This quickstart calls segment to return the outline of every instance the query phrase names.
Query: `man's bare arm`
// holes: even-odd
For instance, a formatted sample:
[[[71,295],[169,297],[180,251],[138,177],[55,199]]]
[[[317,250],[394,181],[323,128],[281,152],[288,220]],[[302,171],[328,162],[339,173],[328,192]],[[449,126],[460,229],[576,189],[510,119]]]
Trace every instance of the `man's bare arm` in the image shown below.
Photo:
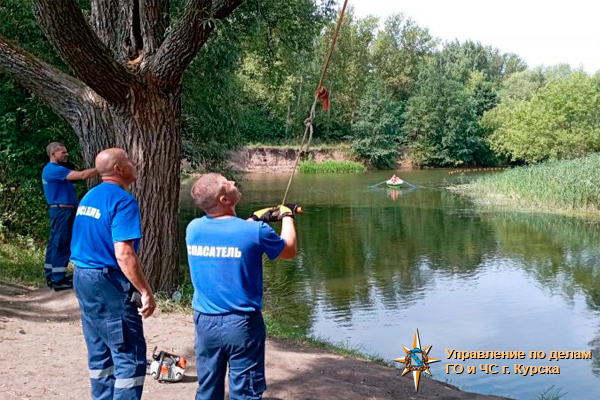
[[[135,252],[134,245],[134,241],[127,241],[125,242],[115,242],[114,244],[115,254],[119,265],[122,271],[129,280],[142,296],[142,306],[139,310],[139,313],[145,318],[149,317],[154,312],[156,305],[153,293],[141,269],[138,258]]]
[[[280,235],[285,242],[285,246],[280,255],[281,259],[291,259],[296,256],[297,249],[296,232],[294,223],[294,219],[291,217],[284,217],[282,220],[282,227]]]
[[[71,181],[76,180],[83,180],[88,179],[94,177],[98,175],[96,168],[85,169],[87,170],[77,171],[72,171],[67,175],[66,179]]]

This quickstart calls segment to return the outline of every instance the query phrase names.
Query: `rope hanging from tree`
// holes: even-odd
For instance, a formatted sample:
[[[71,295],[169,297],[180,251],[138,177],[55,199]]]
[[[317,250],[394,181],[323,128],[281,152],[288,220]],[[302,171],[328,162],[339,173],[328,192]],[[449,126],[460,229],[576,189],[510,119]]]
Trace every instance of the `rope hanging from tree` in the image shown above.
[[[316,106],[319,101],[322,101],[323,111],[328,111],[330,106],[329,93],[323,85],[324,78],[328,68],[336,44],[348,1],[349,0],[345,0],[341,10],[333,37],[320,77],[319,82],[315,91],[315,98],[310,110],[309,117],[304,122],[305,130],[295,162],[286,189],[283,199],[281,204],[285,204],[286,198],[298,164],[300,157],[303,152],[308,152],[313,135],[313,124],[312,124],[316,111]],[[306,148],[304,150],[305,141],[306,141]],[[308,136],[308,142],[306,140]]]

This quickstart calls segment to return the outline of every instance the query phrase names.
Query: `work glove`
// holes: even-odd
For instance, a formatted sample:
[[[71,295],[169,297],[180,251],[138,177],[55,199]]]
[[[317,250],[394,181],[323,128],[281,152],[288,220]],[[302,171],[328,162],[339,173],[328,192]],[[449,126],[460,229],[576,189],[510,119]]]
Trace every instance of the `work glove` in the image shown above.
[[[296,213],[292,210],[297,207],[297,205],[289,203],[277,206],[275,210],[273,211],[272,216],[273,217],[277,218],[278,221],[280,221],[285,217],[290,216],[288,217],[294,218],[295,214]],[[288,207],[291,206],[293,207]]]
[[[268,207],[256,211],[252,214],[250,218],[252,218],[254,221],[271,222],[277,221],[277,218],[273,218],[273,211],[278,207]]]
[[[296,204],[290,203],[286,203],[286,204],[273,207],[264,208],[255,212],[251,217],[254,221],[273,222],[281,221],[284,217],[289,216],[294,218],[295,214],[301,212],[301,208]]]
[[[291,203],[285,203],[284,206],[290,209],[292,213],[292,216],[294,216],[299,213],[302,213],[302,207],[298,206],[297,204]]]

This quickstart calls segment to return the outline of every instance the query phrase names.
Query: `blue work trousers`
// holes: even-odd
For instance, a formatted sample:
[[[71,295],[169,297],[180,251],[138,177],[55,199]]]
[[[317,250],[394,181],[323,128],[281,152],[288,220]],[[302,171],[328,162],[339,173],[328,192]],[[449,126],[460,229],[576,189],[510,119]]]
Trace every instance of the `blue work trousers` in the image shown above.
[[[229,387],[231,400],[262,399],[262,394],[266,390],[265,371],[265,349],[266,329],[261,312],[245,313],[232,313],[224,315],[207,315],[196,312],[194,316],[195,326],[195,346],[198,381],[199,385],[196,396],[196,400],[219,400],[224,398],[224,386],[227,364],[229,364]]]
[[[70,256],[70,247],[74,220],[76,212],[75,208],[59,207],[53,207],[49,209],[50,221],[50,233],[46,249],[45,266],[45,277],[47,281],[56,283],[62,281],[65,277]]]
[[[144,337],[142,320],[137,311],[137,306],[130,301],[131,284],[122,272],[113,268],[89,269],[76,267],[74,274],[74,288],[82,313],[82,327],[88,351],[88,362],[92,396],[93,400],[122,399],[141,399],[146,371],[146,343]]]

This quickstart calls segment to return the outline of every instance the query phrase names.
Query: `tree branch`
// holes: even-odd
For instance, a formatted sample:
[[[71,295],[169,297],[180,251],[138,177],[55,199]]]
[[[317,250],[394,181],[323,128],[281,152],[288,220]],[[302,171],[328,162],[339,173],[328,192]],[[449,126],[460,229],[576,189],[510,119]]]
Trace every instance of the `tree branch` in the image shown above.
[[[179,84],[181,77],[200,49],[206,42],[215,27],[215,20],[220,20],[225,18],[239,6],[245,0],[188,0],[184,13],[176,25],[160,47],[155,56],[150,61],[148,67],[156,83],[164,87],[171,87]]]
[[[132,77],[124,66],[120,64],[114,59],[109,50],[94,33],[73,0],[33,0],[33,6],[34,12],[47,37],[51,40],[64,60],[79,77],[96,92],[103,97],[110,103],[117,104],[124,102],[129,92],[129,87]]]
[[[163,42],[166,30],[169,26],[170,16],[169,12],[170,4],[170,0],[140,0],[140,12],[142,35],[144,45],[143,50],[144,55],[154,55]]]
[[[0,35],[0,70],[4,72],[17,81],[46,103],[60,116],[72,125],[77,119],[81,94],[88,90],[85,84],[52,66],[39,60],[29,53],[19,48],[4,37]]]
[[[126,61],[134,59],[138,56],[143,45],[139,31],[139,17],[136,13],[138,4],[138,0],[91,0],[91,25],[97,36],[111,51],[115,59],[123,65]]]

